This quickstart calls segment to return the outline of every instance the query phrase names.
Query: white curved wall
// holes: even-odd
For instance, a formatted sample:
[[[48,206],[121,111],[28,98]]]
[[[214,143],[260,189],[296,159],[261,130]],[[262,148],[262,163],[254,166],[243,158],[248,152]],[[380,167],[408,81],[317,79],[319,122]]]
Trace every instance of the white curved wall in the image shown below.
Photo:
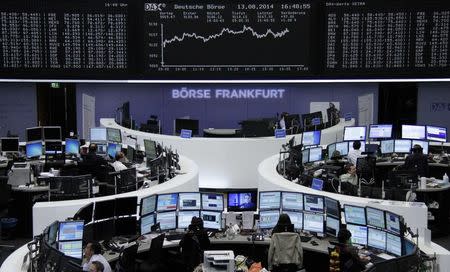
[[[121,129],[122,133],[122,140],[134,145],[135,141],[125,137],[131,135],[138,138],[137,142],[143,150],[143,139],[150,139],[172,148],[193,160],[199,166],[199,186],[202,188],[219,188],[223,189],[232,188],[257,188],[258,184],[257,177],[257,168],[259,163],[266,158],[280,151],[282,144],[285,144],[293,135],[296,139],[296,143],[301,143],[301,138],[302,134],[291,135],[286,138],[265,137],[259,138],[208,138],[196,137],[189,139],[184,139],[177,136],[154,134],[133,130],[120,126],[112,119],[102,118],[100,121],[101,126]],[[351,126],[355,124],[355,120],[345,121],[342,118],[338,125],[322,130],[321,141],[322,146],[338,141],[342,141],[344,126]]]

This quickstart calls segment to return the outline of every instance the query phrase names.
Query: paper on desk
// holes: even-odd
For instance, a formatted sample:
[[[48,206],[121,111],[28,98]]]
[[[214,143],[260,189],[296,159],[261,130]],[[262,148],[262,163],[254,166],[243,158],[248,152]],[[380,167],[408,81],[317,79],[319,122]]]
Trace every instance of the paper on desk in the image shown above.
[[[249,230],[253,229],[254,213],[255,212],[250,211],[248,212],[242,212],[242,215],[243,229],[248,230]]]
[[[237,224],[236,215],[235,213],[227,213],[225,219],[226,219],[226,223],[228,227],[230,224],[233,225]]]

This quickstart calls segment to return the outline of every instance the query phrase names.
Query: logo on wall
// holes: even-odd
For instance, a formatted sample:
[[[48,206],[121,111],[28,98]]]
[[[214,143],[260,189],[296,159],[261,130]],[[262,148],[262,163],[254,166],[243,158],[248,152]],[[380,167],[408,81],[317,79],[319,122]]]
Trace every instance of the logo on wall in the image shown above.
[[[178,89],[172,89],[171,96],[172,99],[283,99],[286,89],[277,89],[276,88],[270,89],[248,88],[242,89],[238,88],[226,89],[191,89],[185,87]]]
[[[437,103],[431,103],[431,107],[430,108],[431,112],[435,112],[450,111],[450,103],[445,103],[439,102]]]

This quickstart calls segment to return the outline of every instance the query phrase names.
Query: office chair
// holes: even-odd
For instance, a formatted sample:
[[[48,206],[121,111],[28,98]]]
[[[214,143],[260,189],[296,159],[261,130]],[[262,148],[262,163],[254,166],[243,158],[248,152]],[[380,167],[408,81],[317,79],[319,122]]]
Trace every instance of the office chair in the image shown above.
[[[120,254],[118,262],[116,264],[115,268],[115,272],[133,272],[137,270],[135,268],[136,258],[139,244],[135,244],[131,246],[124,249]]]
[[[119,172],[119,179],[116,180],[116,194],[121,193],[123,193],[137,190],[137,182],[136,169],[134,168],[128,168],[130,169],[126,169]]]
[[[1,219],[8,216],[8,214],[11,201],[12,203],[11,196],[11,185],[4,183],[0,183],[0,219]],[[2,228],[0,223],[0,237],[2,233]]]
[[[296,272],[302,270],[303,260],[303,251],[301,245],[300,235],[298,233],[290,232],[283,232],[279,233],[272,234],[269,250],[268,257],[268,262],[270,271],[275,272]],[[283,245],[283,248],[275,246],[277,245]]]
[[[141,263],[138,267],[137,271],[154,272],[160,272],[169,271],[165,267],[162,261],[163,259],[163,245],[165,237],[164,233],[152,239],[150,249],[147,255],[146,260]]]

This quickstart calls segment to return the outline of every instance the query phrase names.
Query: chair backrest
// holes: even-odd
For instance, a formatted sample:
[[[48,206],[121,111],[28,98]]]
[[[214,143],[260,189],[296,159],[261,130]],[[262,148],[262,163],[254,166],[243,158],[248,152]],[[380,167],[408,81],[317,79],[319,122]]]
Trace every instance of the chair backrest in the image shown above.
[[[117,188],[117,193],[123,193],[133,191],[137,189],[137,184],[136,169],[134,168],[131,168],[120,171],[119,176],[119,177],[116,184]]]
[[[182,251],[182,256],[183,264],[185,268],[185,271],[193,271],[196,266],[202,262],[203,262],[202,257],[203,259],[203,252],[199,241],[197,237],[192,233],[186,233],[183,237],[180,243],[180,244]]]
[[[49,184],[50,188],[49,193],[49,201],[53,199],[53,200],[62,199],[66,199],[89,198],[91,190],[91,185],[92,175],[82,175],[80,176],[67,176],[53,177],[49,179]]]
[[[116,272],[134,272],[135,270],[135,262],[138,249],[138,244],[135,244],[131,246],[124,249],[120,255],[119,260],[116,264],[115,271]]]
[[[164,233],[152,239],[150,249],[150,259],[151,263],[160,263],[163,255],[163,246],[165,235]]]
[[[290,232],[283,232],[279,233],[274,233],[271,238],[274,243],[270,246],[274,245],[273,260],[269,260],[273,263],[277,258],[278,260],[277,265],[289,270],[280,270],[283,271],[291,271],[292,267],[292,264],[301,265],[302,263],[301,248],[299,251],[296,245],[301,244],[300,240],[300,236],[298,233]],[[275,246],[278,244],[284,246]],[[272,248],[269,250],[271,252]]]
[[[6,208],[8,204],[9,200],[11,196],[11,185],[7,184],[0,183],[0,209],[2,208]]]

